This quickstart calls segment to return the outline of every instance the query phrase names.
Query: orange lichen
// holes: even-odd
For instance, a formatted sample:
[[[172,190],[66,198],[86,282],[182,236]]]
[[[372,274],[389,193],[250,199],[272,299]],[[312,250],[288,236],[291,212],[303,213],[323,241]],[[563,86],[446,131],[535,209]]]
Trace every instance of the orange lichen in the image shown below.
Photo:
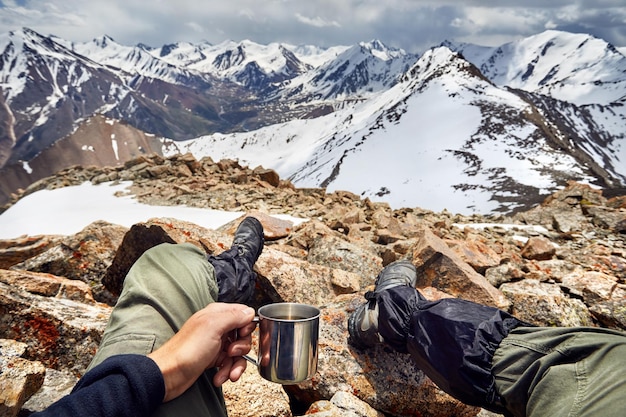
[[[53,348],[56,344],[60,336],[60,335],[56,326],[48,320],[40,317],[34,317],[24,323],[23,326],[24,330],[31,330],[33,335],[38,341],[42,348],[46,349]]]

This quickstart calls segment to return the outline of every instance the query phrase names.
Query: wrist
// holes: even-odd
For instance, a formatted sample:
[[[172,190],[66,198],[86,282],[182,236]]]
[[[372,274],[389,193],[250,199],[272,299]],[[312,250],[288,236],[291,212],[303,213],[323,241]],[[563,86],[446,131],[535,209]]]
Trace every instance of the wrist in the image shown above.
[[[165,390],[163,402],[169,401],[175,398],[182,393],[179,390],[180,373],[177,366],[175,366],[174,361],[170,360],[169,356],[158,350],[146,355],[155,362],[161,373]]]

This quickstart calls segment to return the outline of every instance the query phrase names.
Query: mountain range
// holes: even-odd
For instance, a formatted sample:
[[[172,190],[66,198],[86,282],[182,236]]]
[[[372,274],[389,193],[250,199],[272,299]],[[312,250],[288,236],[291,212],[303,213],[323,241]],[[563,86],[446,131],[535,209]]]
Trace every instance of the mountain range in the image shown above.
[[[393,207],[418,207],[464,213],[495,214],[526,210],[571,181],[589,183],[613,193],[622,192],[626,184],[626,58],[623,50],[590,35],[548,31],[494,48],[446,41],[418,55],[387,46],[378,40],[328,48],[306,45],[271,44],[262,45],[249,41],[208,44],[177,43],[155,48],[144,45],[123,46],[106,36],[83,43],[74,43],[26,29],[0,35],[0,205],[10,202],[17,190],[73,164],[118,165],[143,153],[171,154],[188,151],[199,157],[238,159],[241,163],[273,169],[299,187],[324,187],[328,190],[344,189],[376,201],[386,201]]]

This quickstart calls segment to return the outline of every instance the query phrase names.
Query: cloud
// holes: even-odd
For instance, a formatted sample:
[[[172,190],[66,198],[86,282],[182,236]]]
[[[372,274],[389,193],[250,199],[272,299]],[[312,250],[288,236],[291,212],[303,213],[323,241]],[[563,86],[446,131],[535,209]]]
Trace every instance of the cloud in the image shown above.
[[[296,13],[296,17],[298,21],[308,25],[320,28],[332,26],[337,27],[342,27],[339,23],[335,21],[327,21],[319,17],[311,18],[304,16],[299,13]]]
[[[184,24],[186,25],[185,26],[189,28],[193,31],[197,33],[201,34],[205,32],[205,30],[203,26],[195,22],[188,22]]]
[[[412,52],[422,51],[447,39],[458,40],[492,46],[550,29],[586,32],[605,39],[619,46],[626,46],[626,7],[621,0],[550,0],[527,0],[520,6],[519,0],[313,0],[304,2],[300,0],[240,0],[236,1],[206,0],[199,2],[195,0],[152,0],[110,0],[106,1],[62,0],[3,0],[0,4],[0,32],[28,27],[45,34],[53,34],[72,41],[85,41],[106,34],[123,44],[143,43],[156,46],[178,41],[196,42],[206,40],[217,43],[227,40],[249,39],[261,43],[281,42],[325,46],[354,44],[358,42],[379,39],[391,46],[401,47]]]

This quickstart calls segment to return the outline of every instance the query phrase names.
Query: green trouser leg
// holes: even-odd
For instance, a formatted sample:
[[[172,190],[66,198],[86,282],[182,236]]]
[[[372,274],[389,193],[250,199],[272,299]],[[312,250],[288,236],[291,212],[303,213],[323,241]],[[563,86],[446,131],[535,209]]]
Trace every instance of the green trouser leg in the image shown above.
[[[204,252],[190,244],[162,244],[147,251],[139,258],[130,270],[125,280],[123,290],[116,305],[113,310],[99,348],[90,366],[92,368],[107,358],[117,354],[147,354],[161,346],[177,332],[191,315],[217,299],[218,289],[214,276],[214,270],[207,260]],[[159,417],[204,416],[227,416],[221,389],[213,387],[212,380],[215,370],[207,370],[196,383],[181,396],[167,403],[162,404],[154,415]]]
[[[494,355],[492,369],[496,382],[496,389],[504,400],[507,408],[516,416],[526,416],[575,417],[584,416],[621,417],[626,415],[626,333],[599,328],[542,328],[520,327],[513,330],[501,343]]]

